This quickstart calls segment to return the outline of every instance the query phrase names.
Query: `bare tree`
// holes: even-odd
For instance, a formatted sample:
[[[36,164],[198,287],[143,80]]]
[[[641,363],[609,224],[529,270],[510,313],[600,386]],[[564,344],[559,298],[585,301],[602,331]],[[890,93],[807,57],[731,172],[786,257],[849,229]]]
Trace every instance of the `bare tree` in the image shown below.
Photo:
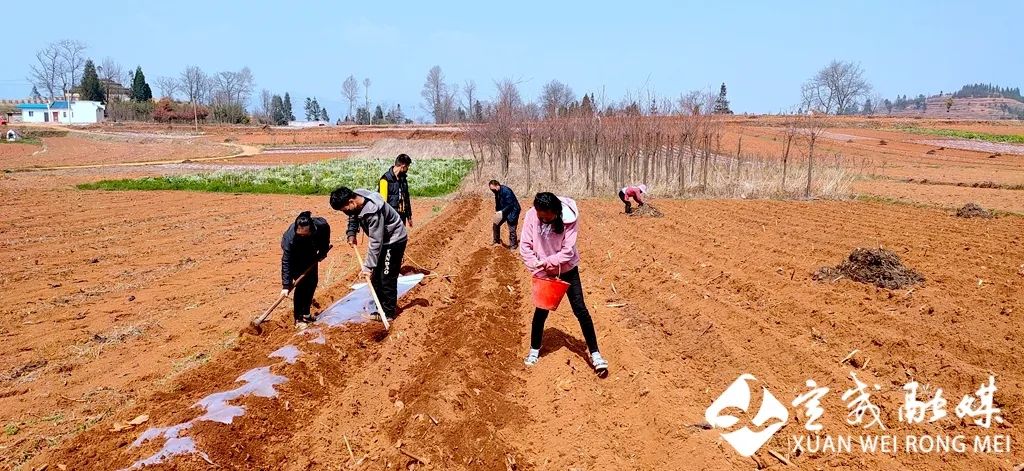
[[[56,43],[51,43],[36,53],[36,63],[32,64],[30,69],[31,73],[29,80],[35,85],[45,90],[48,94],[51,101],[55,99],[60,86],[61,64],[61,52]]]
[[[85,43],[75,40],[64,39],[56,43],[59,52],[61,65],[59,78],[64,93],[69,93],[77,86],[80,81],[85,61],[84,52],[87,47]]]
[[[369,105],[369,95],[368,97],[369,88],[371,84],[371,80],[368,78],[364,78],[363,84],[364,86],[365,97],[364,108],[366,112],[368,119],[368,123],[372,125],[372,116],[371,111]]]
[[[246,66],[241,69],[237,74],[237,84],[236,93],[234,98],[236,102],[244,107],[252,95],[255,84],[254,85],[255,80],[251,70]]]
[[[460,104],[461,107],[465,109],[468,118],[467,121],[474,121],[474,117],[473,108],[477,98],[476,99],[475,93],[477,86],[473,80],[466,80],[462,89],[462,93],[465,99],[464,103]]]
[[[261,89],[259,102],[254,112],[254,116],[259,123],[266,124],[272,124],[271,118],[272,102],[272,95],[270,91],[266,89]]]
[[[180,89],[180,85],[177,79],[170,77],[158,77],[155,82],[160,94],[160,98],[165,97],[173,100],[175,95]]]
[[[189,66],[180,74],[179,83],[183,93],[192,105],[194,114],[195,129],[198,131],[198,117],[197,110],[198,102],[203,101],[207,94],[210,80],[206,73],[196,66]]]
[[[235,72],[227,71],[215,74],[211,77],[213,84],[213,101],[220,103],[229,103],[233,102],[237,87],[238,78]]]
[[[699,90],[695,90],[682,94],[681,94],[677,101],[677,109],[680,114],[685,115],[698,115],[702,113],[710,112],[710,110],[704,109],[706,104],[706,94]]]
[[[812,189],[812,179],[815,148],[817,141],[821,136],[824,131],[829,125],[827,114],[811,110],[805,113],[800,119],[799,125],[804,138],[807,140],[808,146],[807,177],[804,197],[809,199]]]
[[[505,79],[496,83],[497,95],[495,100],[493,116],[491,120],[493,141],[491,147],[497,149],[501,160],[502,177],[507,176],[510,165],[512,146],[517,125],[521,117],[522,100],[518,88],[518,84],[510,79]]]
[[[859,64],[833,60],[802,86],[802,98],[804,108],[823,112],[827,114],[845,114],[857,100],[868,95],[872,88],[864,77],[864,72]]]
[[[439,66],[434,66],[429,71],[421,93],[424,101],[422,105],[424,110],[431,114],[436,124],[445,124],[450,122],[454,111],[455,94],[449,86],[445,83],[443,73]]]
[[[99,73],[99,79],[125,86],[123,82],[125,75],[125,71],[121,64],[120,64],[110,57],[106,57],[101,62],[97,68]]]
[[[575,95],[569,86],[556,80],[553,80],[544,85],[541,96],[541,106],[543,110],[545,118],[552,118],[557,117],[559,110],[565,108],[576,99]]]
[[[797,123],[793,121],[786,122],[786,126],[783,132],[783,160],[781,189],[782,193],[786,193],[786,184],[790,152],[794,139],[798,136],[799,132],[797,127]]]
[[[343,96],[349,101],[349,108],[348,115],[349,119],[354,119],[353,112],[354,104],[358,97],[359,93],[359,83],[353,75],[351,75],[343,82],[342,92]]]
[[[251,96],[254,80],[251,72],[248,67],[244,67],[240,72],[221,72],[211,78],[213,87],[213,101],[244,106]]]

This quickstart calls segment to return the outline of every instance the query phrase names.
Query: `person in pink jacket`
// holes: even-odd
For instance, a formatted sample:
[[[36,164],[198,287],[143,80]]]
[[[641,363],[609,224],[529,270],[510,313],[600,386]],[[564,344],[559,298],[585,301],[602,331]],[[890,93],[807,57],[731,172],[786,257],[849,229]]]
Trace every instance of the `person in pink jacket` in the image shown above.
[[[625,205],[625,214],[632,214],[632,205],[630,199],[632,199],[640,207],[644,206],[645,202],[644,197],[647,191],[647,186],[643,184],[623,187],[619,192],[618,195],[620,199]]]
[[[549,191],[536,194],[533,206],[525,215],[520,240],[520,254],[526,266],[535,277],[557,277],[570,284],[567,296],[574,314],[578,320],[591,355],[591,365],[600,376],[607,375],[608,363],[600,354],[593,322],[585,302],[578,267],[580,260],[576,246],[579,214],[575,201],[566,197],[558,197]],[[547,310],[536,308],[532,323],[530,350],[524,362],[528,366],[534,365],[539,359],[544,326],[548,314]]]

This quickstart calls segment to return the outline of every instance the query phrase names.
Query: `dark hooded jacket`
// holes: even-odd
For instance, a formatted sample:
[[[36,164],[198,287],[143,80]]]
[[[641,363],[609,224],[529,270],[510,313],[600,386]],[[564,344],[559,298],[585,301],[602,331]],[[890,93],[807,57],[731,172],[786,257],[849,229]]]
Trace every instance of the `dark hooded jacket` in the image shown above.
[[[508,187],[504,185],[499,185],[499,190],[494,192],[495,200],[495,211],[501,211],[504,219],[511,225],[516,225],[521,211],[521,207],[517,198],[513,191]]]
[[[284,289],[292,288],[293,280],[299,277],[307,268],[323,259],[328,253],[330,242],[330,226],[323,217],[312,217],[312,234],[306,238],[298,237],[295,233],[295,223],[293,222],[283,234],[281,243],[282,251],[281,269],[282,285]]]
[[[397,212],[404,222],[412,217],[411,202],[406,174],[398,176],[394,173],[394,168],[392,165],[381,177],[378,184],[378,191],[390,206]]]

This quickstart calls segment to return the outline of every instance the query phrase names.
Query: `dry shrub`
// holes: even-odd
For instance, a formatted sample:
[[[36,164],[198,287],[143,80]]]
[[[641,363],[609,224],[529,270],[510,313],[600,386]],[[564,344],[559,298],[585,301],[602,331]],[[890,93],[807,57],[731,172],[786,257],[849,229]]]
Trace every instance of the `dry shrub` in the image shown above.
[[[922,275],[904,265],[898,255],[890,251],[880,248],[874,249],[856,248],[849,255],[846,261],[835,267],[824,266],[818,269],[813,275],[813,279],[820,281],[828,281],[833,282],[845,277],[858,282],[872,284],[880,288],[897,289],[925,281]]]
[[[983,208],[979,205],[973,202],[969,202],[957,210],[956,215],[957,217],[966,218],[973,218],[977,217],[984,218],[990,218],[994,217],[992,212]]]
[[[393,159],[400,154],[404,153],[410,155],[413,160],[422,159],[452,158],[471,159],[472,154],[468,143],[463,141],[424,139],[402,139],[386,138],[375,141],[368,149],[353,154],[354,157],[385,159]]]

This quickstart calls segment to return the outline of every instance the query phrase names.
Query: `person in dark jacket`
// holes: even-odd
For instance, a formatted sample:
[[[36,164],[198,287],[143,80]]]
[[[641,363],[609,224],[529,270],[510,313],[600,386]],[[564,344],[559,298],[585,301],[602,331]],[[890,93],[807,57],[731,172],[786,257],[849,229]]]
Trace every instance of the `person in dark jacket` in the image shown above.
[[[489,189],[494,193],[495,201],[495,212],[493,222],[493,241],[494,245],[501,245],[500,225],[508,223],[510,246],[513,249],[517,249],[518,245],[517,234],[518,221],[521,210],[519,202],[515,194],[509,187],[502,185],[496,180],[489,181]]]
[[[384,313],[389,319],[395,317],[397,300],[397,284],[408,239],[407,232],[399,215],[378,193],[362,189],[352,190],[346,187],[340,187],[331,193],[330,204],[333,209],[345,212],[349,217],[347,232],[348,242],[354,246],[356,242],[356,235],[361,227],[369,239],[368,249],[361,272],[364,276],[369,275],[373,289],[377,294]]]
[[[330,249],[330,227],[325,218],[312,216],[310,211],[303,211],[283,234],[281,243],[282,253],[281,265],[282,295],[286,295],[294,289],[293,300],[293,312],[296,325],[300,327],[313,321],[310,310],[318,280],[318,262],[323,260]],[[296,286],[294,281],[310,268],[308,274]]]
[[[400,154],[391,168],[381,176],[378,186],[378,191],[383,199],[397,212],[404,224],[413,227],[411,203],[407,178],[407,174],[412,162],[411,158],[406,154]]]

